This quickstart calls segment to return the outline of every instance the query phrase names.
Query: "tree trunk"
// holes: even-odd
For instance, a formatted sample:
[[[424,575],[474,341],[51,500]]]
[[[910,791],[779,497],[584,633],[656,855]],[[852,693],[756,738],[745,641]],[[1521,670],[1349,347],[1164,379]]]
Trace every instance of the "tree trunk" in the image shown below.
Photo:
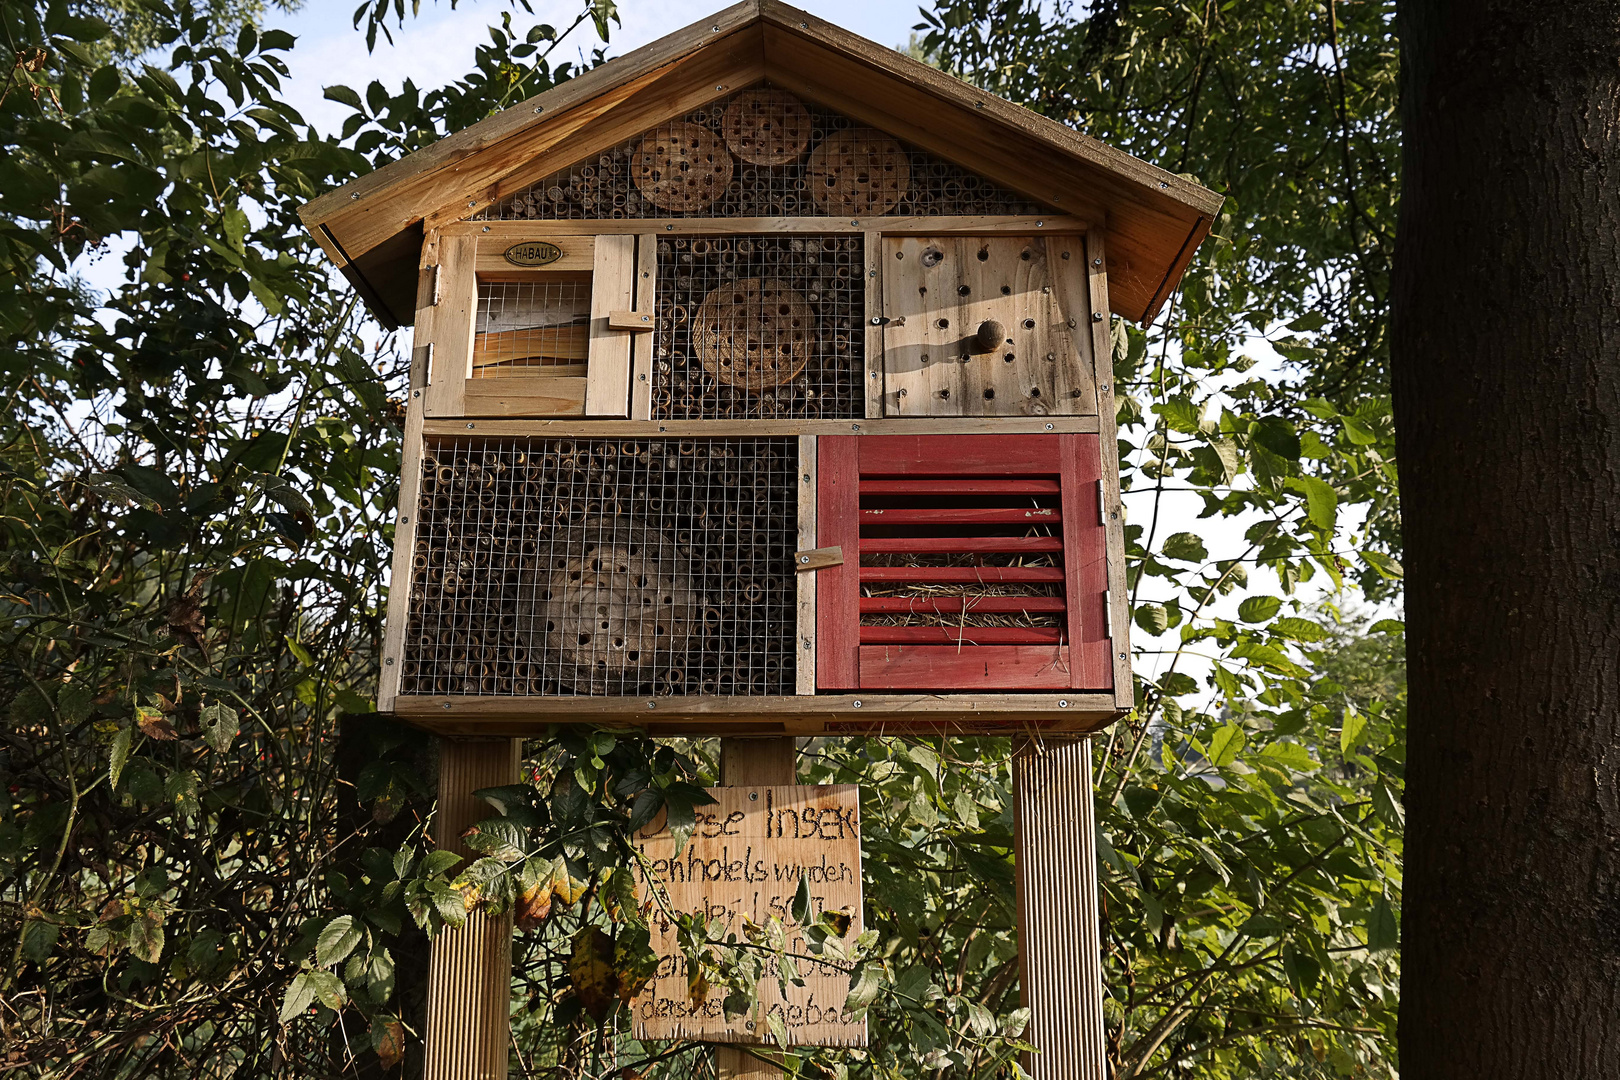
[[[1620,3],[1589,0],[1401,0],[1398,27],[1403,53],[1404,179],[1394,280],[1392,361],[1405,539],[1410,703],[1401,1045],[1402,1075],[1409,1078],[1609,1080],[1620,1076],[1620,431]]]

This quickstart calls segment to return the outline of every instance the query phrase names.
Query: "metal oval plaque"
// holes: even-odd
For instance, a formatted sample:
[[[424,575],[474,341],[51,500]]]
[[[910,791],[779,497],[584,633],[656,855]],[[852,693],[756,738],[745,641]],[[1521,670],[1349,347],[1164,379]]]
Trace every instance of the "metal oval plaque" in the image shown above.
[[[504,253],[504,259],[515,266],[530,267],[544,266],[559,260],[564,252],[557,244],[541,241],[527,241],[512,245]]]

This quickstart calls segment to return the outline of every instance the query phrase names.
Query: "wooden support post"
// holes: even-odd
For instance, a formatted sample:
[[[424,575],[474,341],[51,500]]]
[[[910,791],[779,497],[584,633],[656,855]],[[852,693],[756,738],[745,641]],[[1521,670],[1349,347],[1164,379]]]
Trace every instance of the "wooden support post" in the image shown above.
[[[793,737],[725,738],[721,740],[721,766],[720,785],[725,786],[778,786],[794,784],[796,779],[796,745]],[[783,1074],[781,1068],[737,1046],[715,1044],[716,1066],[719,1080],[778,1080]],[[749,1048],[768,1057],[771,1051],[760,1048]]]
[[[510,1038],[509,1019],[511,986],[512,914],[492,917],[475,910],[462,928],[443,932],[432,944],[425,1042],[425,1080],[507,1080]],[[458,838],[470,825],[494,812],[471,792],[518,782],[522,740],[504,738],[483,740],[442,740],[434,834],[437,845],[471,859],[476,857]]]
[[[1027,1040],[1041,1052],[1026,1056],[1025,1067],[1034,1080],[1107,1080],[1102,1004],[1102,974],[1095,827],[1089,741],[1050,737],[1017,746],[1013,764],[1016,810],[1015,847],[1021,996],[1032,1015]]]

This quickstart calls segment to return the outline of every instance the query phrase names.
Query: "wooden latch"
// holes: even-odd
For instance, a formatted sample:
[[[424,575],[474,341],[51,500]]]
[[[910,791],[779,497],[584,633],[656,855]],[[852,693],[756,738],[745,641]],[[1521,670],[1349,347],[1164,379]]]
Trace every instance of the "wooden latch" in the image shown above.
[[[635,332],[650,331],[655,327],[652,314],[633,311],[610,311],[607,317],[607,324],[609,329],[618,330],[625,330]]]
[[[800,572],[812,571],[842,565],[844,561],[841,546],[832,546],[822,548],[802,550],[795,553],[795,569]]]

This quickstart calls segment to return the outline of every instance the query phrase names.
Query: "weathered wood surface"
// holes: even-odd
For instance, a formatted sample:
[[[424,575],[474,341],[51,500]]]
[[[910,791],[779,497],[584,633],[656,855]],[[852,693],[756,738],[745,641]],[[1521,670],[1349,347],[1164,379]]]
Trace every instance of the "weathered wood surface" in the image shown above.
[[[471,912],[464,927],[446,930],[433,940],[425,1037],[425,1080],[506,1080],[508,1063],[512,941],[512,914],[492,916],[480,910]],[[434,837],[438,846],[469,859],[477,858],[459,839],[469,826],[495,812],[471,793],[475,790],[514,783],[518,780],[521,741],[504,739],[442,740]]]
[[[1095,828],[1089,742],[1083,738],[1023,742],[1014,757],[1016,882],[1021,998],[1033,1015],[1026,1037],[1040,1052],[1025,1056],[1023,1064],[1034,1080],[1107,1080],[1102,1004],[1102,978]]]
[[[1106,533],[1114,697],[1117,708],[1128,711],[1135,703],[1130,661],[1130,632],[1131,616],[1125,572],[1124,513],[1120,487],[1115,396],[1112,381],[1107,245],[1099,232],[1086,237],[1086,257],[1090,308],[1103,317],[1092,322],[1092,359],[1095,367],[1098,391],[1099,435],[1103,483],[1103,510]]]
[[[861,875],[858,788],[853,785],[815,786],[729,786],[708,789],[718,803],[697,808],[697,824],[686,847],[677,854],[673,837],[662,817],[634,841],[677,912],[705,911],[743,938],[745,918],[762,927],[771,916],[791,924],[791,906],[802,875],[809,883],[812,921],[824,911],[844,912],[851,917],[850,939],[861,932]],[[637,1039],[695,1038],[716,1042],[763,1044],[770,1040],[767,1016],[780,1014],[794,1045],[862,1046],[866,1044],[866,1024],[840,1016],[848,987],[848,975],[835,966],[809,957],[800,932],[790,931],[787,942],[806,984],[782,994],[770,961],[754,1011],[730,1021],[724,1015],[721,992],[711,992],[705,1001],[694,1003],[689,995],[686,965],[675,942],[677,927],[656,905],[650,914],[654,948],[664,959],[650,988],[630,1003]],[[772,740],[792,753],[792,740]]]
[[[1010,417],[825,420],[577,420],[540,418],[479,423],[473,430],[459,420],[429,417],[422,428],[426,436],[489,437],[548,436],[648,437],[658,435],[693,436],[741,436],[758,437],[804,435],[957,434],[1030,434],[1048,432],[1097,432],[1097,417]]]
[[[1075,311],[1072,292],[1084,299],[1083,238],[1073,235],[922,236],[887,238],[882,249],[884,413],[891,416],[1094,415],[1097,399],[1090,363],[1088,310]]]

